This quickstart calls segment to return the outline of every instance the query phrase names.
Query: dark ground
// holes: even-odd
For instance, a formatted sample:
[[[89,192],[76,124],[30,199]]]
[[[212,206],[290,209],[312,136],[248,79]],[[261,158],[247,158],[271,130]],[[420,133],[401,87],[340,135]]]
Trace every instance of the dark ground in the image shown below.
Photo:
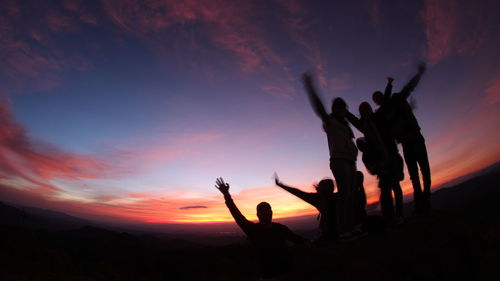
[[[292,253],[297,263],[296,280],[427,280],[500,280],[500,186],[500,168],[472,179],[451,188],[441,189],[433,194],[433,213],[427,217],[409,217],[405,224],[397,228],[388,228],[353,241],[341,243],[337,242],[321,248],[292,247]],[[16,226],[12,222],[13,218],[26,217],[20,210],[6,205],[0,205],[0,212],[0,280],[12,281],[23,280],[219,280],[257,280],[257,269],[251,247],[244,242],[221,246],[205,246],[179,239],[168,239],[145,235],[134,235],[87,226],[71,230],[44,230],[37,227]]]

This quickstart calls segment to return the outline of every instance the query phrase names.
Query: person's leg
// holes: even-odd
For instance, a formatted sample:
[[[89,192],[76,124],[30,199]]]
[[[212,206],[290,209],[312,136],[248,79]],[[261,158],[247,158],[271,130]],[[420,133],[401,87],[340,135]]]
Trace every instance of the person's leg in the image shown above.
[[[402,143],[404,158],[410,178],[411,179],[414,192],[414,197],[415,209],[418,213],[421,211],[422,191],[419,175],[418,168],[417,159],[414,143],[410,141]]]
[[[338,195],[338,199],[336,211],[337,223],[337,227],[339,235],[345,234],[349,231],[348,224],[348,214],[349,202],[351,195],[350,181],[351,181],[350,177],[348,161],[343,159],[332,159],[330,162],[330,167],[335,178]]]
[[[424,139],[422,135],[419,135],[415,142],[417,155],[417,161],[421,171],[423,180],[423,184],[422,205],[423,211],[427,212],[430,211],[431,181],[431,177],[430,168],[427,151]]]
[[[417,139],[415,143],[416,147],[416,154],[417,152],[416,159],[417,161],[421,171],[423,180],[423,185],[424,189],[423,190],[424,194],[429,194],[430,196],[431,181],[431,177],[430,168],[427,151],[424,138],[420,135]]]
[[[379,186],[380,188],[380,202],[381,206],[382,214],[385,220],[388,224],[392,223],[394,220],[394,209],[393,204],[392,191],[389,183],[385,175],[380,178]]]
[[[356,171],[357,171],[356,167],[356,163],[353,161],[348,161],[348,168],[349,177],[348,175],[349,180],[348,185],[349,183],[349,187],[348,208],[348,215],[347,219],[348,219],[347,223],[348,231],[352,231],[356,225],[355,220],[355,214],[356,210],[355,206],[354,195],[356,191]]]
[[[396,180],[394,184],[393,188],[395,203],[395,215],[397,219],[402,219],[403,217],[403,194],[399,181]]]

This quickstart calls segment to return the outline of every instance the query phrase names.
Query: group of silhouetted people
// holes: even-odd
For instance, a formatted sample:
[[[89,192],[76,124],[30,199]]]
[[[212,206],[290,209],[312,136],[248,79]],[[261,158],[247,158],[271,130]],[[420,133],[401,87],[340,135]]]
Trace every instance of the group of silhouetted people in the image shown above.
[[[411,92],[415,89],[426,69],[423,63],[418,66],[417,74],[397,93],[392,93],[393,78],[389,77],[384,93],[377,91],[372,95],[373,100],[379,107],[374,111],[368,102],[362,102],[359,107],[359,118],[350,112],[346,103],[342,98],[334,98],[331,107],[331,113],[328,113],[315,88],[312,75],[307,73],[303,75],[303,83],[313,109],[317,116],[321,119],[328,142],[331,170],[335,179],[337,191],[333,180],[324,178],[316,186],[316,192],[308,193],[284,184],[275,176],[276,185],[314,206],[319,212],[319,229],[316,244],[320,245],[324,242],[334,240],[347,241],[366,234],[366,197],[363,185],[364,174],[357,170],[356,162],[359,150],[362,154],[361,159],[369,173],[377,177],[380,190],[380,204],[385,225],[398,225],[404,223],[403,210],[403,194],[400,184],[404,177],[404,165],[398,149],[397,143],[401,144],[405,161],[414,191],[414,213],[427,215],[430,211],[430,197],[431,177],[425,141],[420,131],[420,127],[413,113],[412,107],[407,100]],[[257,207],[258,223],[250,222],[243,216],[234,203],[229,193],[229,185],[220,178],[216,180],[216,187],[223,193],[226,204],[236,222],[244,232],[257,250],[261,279],[277,280],[291,270],[292,266],[286,245],[286,240],[303,245],[307,240],[293,233],[284,225],[272,222],[272,208],[267,202],[261,202]],[[354,142],[354,135],[349,123],[364,135]],[[420,182],[419,167],[423,178],[423,191]]]

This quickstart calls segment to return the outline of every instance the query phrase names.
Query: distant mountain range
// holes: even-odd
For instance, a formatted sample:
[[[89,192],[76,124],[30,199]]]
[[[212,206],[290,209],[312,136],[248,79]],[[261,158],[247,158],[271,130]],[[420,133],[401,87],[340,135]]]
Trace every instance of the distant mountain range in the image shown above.
[[[241,236],[241,232],[234,223],[229,223],[180,225],[172,224],[142,224],[114,225],[83,219],[59,212],[39,208],[9,205],[0,202],[0,224],[34,229],[65,230],[77,229],[87,226],[137,234],[153,234],[159,237],[172,239],[179,236],[185,237],[188,233],[195,240],[203,240],[209,243],[214,240],[220,242],[219,236],[229,237],[236,236]],[[469,175],[451,181],[457,185],[448,184],[433,193],[432,198],[433,208],[444,209],[451,209],[466,213],[474,213],[466,206],[477,206],[478,202],[484,212],[496,212],[500,205],[496,203],[500,197],[500,161],[486,168]],[[299,229],[301,233],[312,233],[317,226],[316,215],[310,215],[292,218],[277,219],[277,221],[285,224],[294,229]],[[407,213],[411,213],[412,201],[404,205]],[[214,238],[207,237],[214,235],[219,237]]]
[[[203,280],[257,280],[257,266],[250,243],[246,242],[234,223],[217,224],[165,225],[131,225],[122,229],[116,226],[103,225],[60,213],[36,208],[17,207],[0,203],[0,280],[114,280],[118,281]],[[432,281],[500,280],[500,271],[498,265],[500,258],[500,206],[497,202],[500,197],[500,168],[496,167],[450,188],[442,188],[432,194],[433,211],[430,216],[408,216],[406,222],[400,226],[387,227],[379,220],[379,228],[371,228],[367,236],[348,242],[334,242],[316,247],[291,246],[291,252],[298,265],[294,274],[297,280],[366,280],[374,281],[425,280]],[[281,220],[306,238],[312,238],[317,226],[315,216]],[[175,227],[186,229],[184,233],[174,233]],[[407,204],[408,215],[412,206],[411,202]],[[381,219],[373,215],[371,219]]]
[[[447,182],[437,187],[440,188],[452,187],[454,186],[464,182],[470,179],[484,175],[497,172],[500,171],[500,161],[499,161],[487,167],[474,172],[468,174],[457,178]]]

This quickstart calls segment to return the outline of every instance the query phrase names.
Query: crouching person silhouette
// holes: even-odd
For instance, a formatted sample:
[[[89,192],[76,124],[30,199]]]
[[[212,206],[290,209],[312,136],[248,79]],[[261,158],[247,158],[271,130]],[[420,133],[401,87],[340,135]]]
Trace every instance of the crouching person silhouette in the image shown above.
[[[281,224],[272,222],[272,209],[269,203],[263,201],[257,205],[257,215],[260,222],[256,223],[247,220],[239,210],[232,199],[229,190],[229,184],[224,182],[223,178],[217,178],[215,187],[224,195],[225,202],[229,210],[235,221],[247,236],[254,247],[257,253],[259,267],[261,280],[292,280],[290,274],[293,268],[293,264],[291,256],[288,250],[286,240],[290,241],[296,244],[304,244],[309,241],[294,233],[287,227]]]
[[[330,179],[322,179],[315,187],[317,192],[313,193],[305,192],[293,187],[285,185],[280,180],[276,173],[275,176],[275,184],[290,193],[294,195],[315,207],[319,212],[319,227],[318,238],[315,242],[318,244],[322,244],[325,242],[336,239],[338,236],[336,225],[336,210],[338,197],[336,193],[334,193],[334,182]]]

